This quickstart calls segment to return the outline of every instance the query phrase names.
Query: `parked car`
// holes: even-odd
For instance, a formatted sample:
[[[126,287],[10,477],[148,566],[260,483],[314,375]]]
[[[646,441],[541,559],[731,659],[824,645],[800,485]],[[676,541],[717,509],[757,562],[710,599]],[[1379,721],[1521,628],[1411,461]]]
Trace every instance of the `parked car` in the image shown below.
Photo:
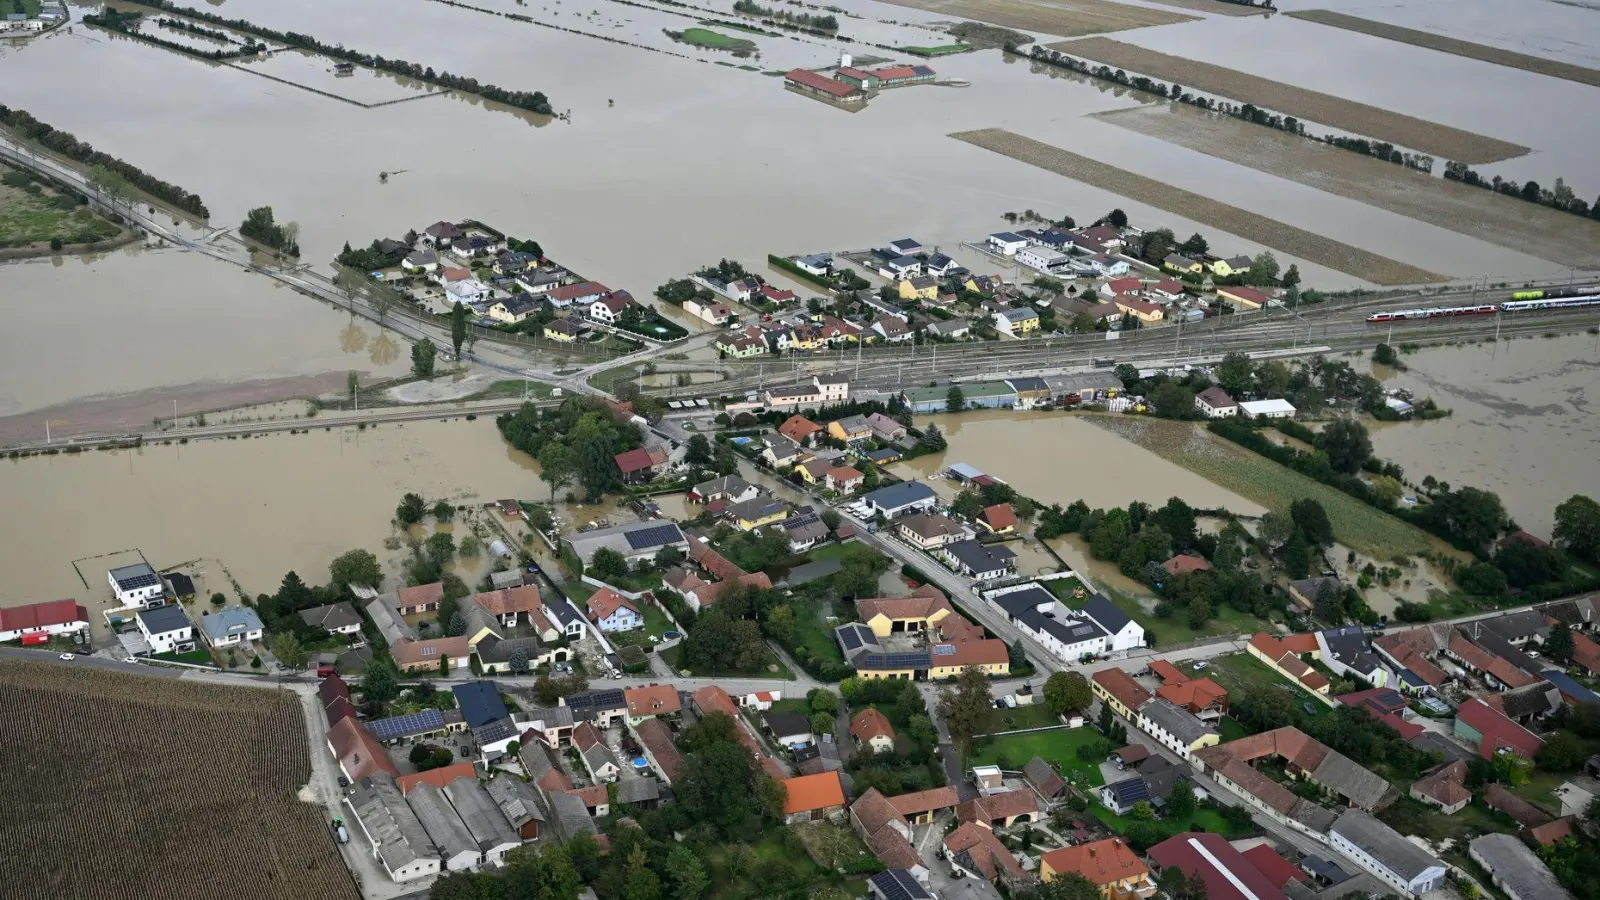
[[[74,653],[67,652],[69,653],[62,653],[59,658],[64,661],[71,661],[77,658]]]
[[[349,779],[342,774],[338,776],[338,783],[341,788],[345,788],[349,787],[350,783]]]

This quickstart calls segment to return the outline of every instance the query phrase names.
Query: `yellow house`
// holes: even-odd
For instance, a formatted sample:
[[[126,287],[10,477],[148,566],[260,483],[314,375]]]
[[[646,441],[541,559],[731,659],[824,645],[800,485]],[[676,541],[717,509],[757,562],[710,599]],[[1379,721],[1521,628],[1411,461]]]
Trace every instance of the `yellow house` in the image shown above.
[[[834,466],[827,460],[816,458],[811,458],[797,465],[795,470],[807,484],[819,484],[824,482],[827,474]]]
[[[929,276],[915,276],[909,279],[902,279],[899,283],[899,297],[904,300],[937,300],[939,292],[939,288],[937,280]]]
[[[830,436],[847,443],[867,440],[871,438],[873,434],[871,427],[864,417],[858,416],[849,416],[842,419],[829,422],[827,429]]]
[[[577,341],[582,334],[582,330],[580,326],[568,319],[563,318],[554,320],[543,327],[543,335],[548,339],[561,342],[570,343]]]
[[[1204,268],[1202,263],[1179,254],[1173,253],[1163,258],[1163,267],[1171,271],[1197,275],[1202,274]]]
[[[758,497],[736,504],[727,511],[740,530],[748,531],[781,521],[787,517],[788,509],[787,505],[770,497]]]
[[[1149,896],[1156,890],[1148,866],[1128,847],[1123,838],[1117,837],[1094,842],[1059,848],[1043,855],[1040,861],[1040,878],[1047,883],[1063,875],[1076,874],[1085,878],[1099,889],[1103,897],[1110,898],[1130,895]]]
[[[885,637],[897,632],[916,632],[929,630],[954,612],[942,597],[914,596],[897,598],[865,599],[857,600],[857,611],[860,618],[878,637]]]
[[[857,677],[870,680],[915,680],[916,670],[909,668],[900,669],[894,668],[883,668],[879,669],[857,669],[855,673]]]
[[[1001,640],[989,638],[963,641],[955,644],[941,643],[932,645],[932,664],[929,671],[929,679],[939,680],[957,677],[969,668],[976,668],[985,675],[1004,676],[1009,674],[1009,647]]]
[[[1265,305],[1268,299],[1262,292],[1248,287],[1234,286],[1224,286],[1217,289],[1217,297],[1239,310],[1256,310]]]
[[[1131,314],[1141,321],[1148,324],[1163,321],[1165,316],[1163,308],[1158,304],[1126,295],[1121,295],[1114,301],[1116,306],[1125,313]]]
[[[1219,259],[1212,262],[1210,268],[1213,274],[1220,277],[1228,277],[1249,273],[1253,262],[1250,257],[1242,255],[1226,259]]]
[[[1090,678],[1092,693],[1119,714],[1131,719],[1134,711],[1149,700],[1151,695],[1126,672],[1120,668],[1113,667],[1093,672]]]
[[[820,333],[817,329],[809,327],[803,327],[792,330],[789,346],[793,350],[801,350],[810,351],[821,349],[824,345]]]

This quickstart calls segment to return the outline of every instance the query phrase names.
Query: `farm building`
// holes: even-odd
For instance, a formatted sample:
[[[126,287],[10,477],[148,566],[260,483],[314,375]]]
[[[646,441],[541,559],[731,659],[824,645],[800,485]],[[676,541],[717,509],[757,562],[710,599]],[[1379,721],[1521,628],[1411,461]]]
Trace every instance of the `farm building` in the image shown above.
[[[851,103],[865,102],[866,94],[861,88],[846,82],[810,71],[796,68],[784,75],[786,85],[808,94],[838,102]]]

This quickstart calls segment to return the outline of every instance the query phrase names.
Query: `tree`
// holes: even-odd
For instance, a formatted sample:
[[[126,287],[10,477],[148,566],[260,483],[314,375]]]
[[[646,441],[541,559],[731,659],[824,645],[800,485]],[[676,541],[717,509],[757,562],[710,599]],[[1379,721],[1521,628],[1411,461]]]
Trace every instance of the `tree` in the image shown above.
[[[795,615],[791,606],[784,604],[773,609],[764,623],[765,632],[781,644],[787,645],[792,642],[796,625]]]
[[[1194,409],[1193,394],[1176,381],[1165,381],[1151,392],[1150,398],[1155,414],[1160,417],[1174,419],[1183,418],[1192,413]]]
[[[1391,509],[1404,494],[1404,486],[1398,479],[1384,475],[1377,475],[1372,478],[1369,484],[1371,494],[1379,507],[1385,509]]]
[[[571,484],[578,474],[578,463],[576,455],[568,445],[558,440],[552,440],[544,445],[539,454],[540,470],[540,478],[549,486],[551,499],[554,500],[558,490]]]
[[[453,306],[450,313],[451,329],[451,339],[455,357],[458,361],[461,357],[461,347],[465,343],[468,332],[468,310],[462,303],[456,302]]]
[[[1499,597],[1504,595],[1508,587],[1508,582],[1504,573],[1490,564],[1484,563],[1475,563],[1456,571],[1455,580],[1461,589],[1471,595],[1486,597]]]
[[[1398,361],[1398,356],[1394,348],[1387,343],[1380,342],[1373,351],[1373,361],[1378,364],[1390,366],[1394,366]]]
[[[1435,492],[1432,502],[1424,508],[1423,515],[1427,521],[1444,531],[1463,546],[1480,549],[1499,536],[1505,526],[1507,519],[1503,504],[1495,493],[1471,487],[1467,487],[1457,490],[1442,490]]]
[[[1084,876],[1076,872],[1058,873],[1050,882],[1041,882],[1015,892],[1013,896],[1020,900],[1100,900],[1102,893],[1100,887]]]
[[[442,523],[452,521],[454,514],[454,508],[447,500],[441,500],[436,502],[432,509],[432,514],[437,521]]]
[[[1313,613],[1318,619],[1326,624],[1334,626],[1342,625],[1345,618],[1342,587],[1336,581],[1329,580],[1320,582],[1313,600]]]
[[[710,878],[701,860],[689,846],[680,844],[674,846],[667,854],[663,867],[672,887],[671,894],[673,900],[701,900],[710,886]]]
[[[1494,781],[1514,787],[1525,785],[1530,779],[1530,771],[1533,767],[1531,761],[1515,753],[1497,753],[1490,761],[1490,768]]]
[[[430,378],[434,373],[437,352],[437,348],[429,338],[424,338],[412,346],[411,354],[413,375],[420,378]]]
[[[1285,288],[1296,288],[1301,282],[1302,278],[1298,268],[1297,264],[1291,264],[1289,268],[1285,271],[1280,281]]]
[[[1357,474],[1372,454],[1372,445],[1366,428],[1360,423],[1352,419],[1336,419],[1325,427],[1316,437],[1315,446],[1327,456],[1329,464],[1335,471],[1347,474]]]
[[[1184,819],[1193,814],[1198,808],[1197,800],[1193,787],[1186,778],[1179,778],[1173,785],[1166,802],[1164,813],[1167,818],[1175,821]]]
[[[396,296],[391,288],[386,285],[376,285],[371,292],[370,305],[382,330],[387,315],[396,302]]]
[[[952,502],[951,511],[955,515],[969,519],[975,519],[982,514],[985,507],[982,497],[976,491],[966,490],[959,493]]]
[[[840,699],[836,693],[826,689],[818,688],[808,692],[807,696],[808,704],[813,712],[825,713],[831,716],[837,713],[840,703]]]
[[[1310,498],[1302,498],[1291,503],[1290,517],[1298,531],[1302,533],[1311,544],[1319,548],[1331,546],[1333,542],[1333,535],[1331,523],[1324,509],[1318,501]]]
[[[426,514],[427,509],[425,501],[420,495],[413,493],[406,493],[396,510],[396,519],[402,528],[411,526],[421,521]]]
[[[1184,255],[1193,257],[1206,254],[1210,248],[1208,242],[1199,232],[1191,234],[1177,249]]]
[[[1276,281],[1280,271],[1279,263],[1270,251],[1264,251],[1253,259],[1248,275],[1250,280],[1259,285],[1267,285]]]
[[[330,563],[330,577],[332,586],[340,590],[352,584],[375,587],[382,582],[382,570],[374,554],[364,549],[355,549],[346,552]]]
[[[1570,564],[1559,550],[1522,540],[1507,540],[1496,552],[1492,561],[1494,566],[1506,574],[1509,586],[1522,589],[1552,581],[1559,581]]]
[[[1043,697],[1046,708],[1053,716],[1060,716],[1072,711],[1085,711],[1092,705],[1093,697],[1092,690],[1085,676],[1078,672],[1066,672],[1058,671],[1051,674],[1044,684]]]
[[[361,692],[363,700],[370,703],[386,703],[399,694],[398,672],[392,662],[385,658],[374,660],[367,668],[361,686]]]
[[[283,666],[293,671],[297,671],[305,666],[309,657],[308,651],[304,648],[299,639],[293,632],[284,632],[275,636],[272,644],[273,654]]]
[[[1114,208],[1106,217],[1106,221],[1111,227],[1119,230],[1127,227],[1128,222],[1128,218],[1124,211],[1119,208]]]
[[[1297,529],[1293,533],[1288,542],[1284,545],[1283,556],[1285,568],[1292,579],[1302,579],[1308,577],[1311,559],[1311,545],[1303,533]]]
[[[1545,653],[1554,658],[1564,662],[1570,660],[1574,649],[1574,644],[1571,627],[1566,623],[1558,621],[1551,629],[1543,648]]]
[[[808,723],[813,732],[818,735],[833,734],[835,720],[832,714],[821,712],[814,712],[808,718]]]
[[[1574,494],[1555,508],[1553,537],[1557,545],[1577,556],[1600,564],[1600,503],[1585,495]]]
[[[526,675],[530,669],[530,663],[527,652],[520,647],[511,651],[508,657],[508,664],[510,672],[515,675]]]
[[[455,553],[455,544],[453,535],[447,532],[436,532],[428,537],[423,546],[423,552],[434,565],[441,568],[448,563]]]
[[[1218,383],[1231,395],[1239,397],[1251,389],[1254,378],[1254,365],[1249,356],[1241,352],[1231,352],[1224,355],[1216,370]]]
[[[956,681],[954,689],[946,688],[941,690],[939,700],[939,713],[944,719],[954,741],[961,746],[969,745],[974,735],[987,732],[991,723],[994,711],[987,681],[982,672],[975,667],[964,670]]]
[[[637,844],[633,848],[627,860],[623,894],[623,900],[660,900],[662,891],[659,876],[649,868],[648,852],[643,844]]]
[[[1113,376],[1121,382],[1124,388],[1131,391],[1141,380],[1140,373],[1138,367],[1128,363],[1123,363],[1116,366],[1113,370]]]
[[[1249,808],[1241,804],[1237,805],[1226,806],[1221,810],[1223,819],[1234,830],[1243,830],[1250,827],[1253,822],[1253,817]]]
[[[946,408],[947,412],[958,412],[965,409],[966,403],[964,393],[959,385],[952,385],[949,389],[946,396]]]
[[[628,566],[625,557],[617,550],[607,547],[602,547],[595,552],[590,563],[587,567],[587,571],[602,580],[614,583],[626,578],[628,574]]]
[[[692,466],[709,466],[713,458],[711,443],[705,435],[697,433],[691,436],[685,444],[686,452],[685,461]]]

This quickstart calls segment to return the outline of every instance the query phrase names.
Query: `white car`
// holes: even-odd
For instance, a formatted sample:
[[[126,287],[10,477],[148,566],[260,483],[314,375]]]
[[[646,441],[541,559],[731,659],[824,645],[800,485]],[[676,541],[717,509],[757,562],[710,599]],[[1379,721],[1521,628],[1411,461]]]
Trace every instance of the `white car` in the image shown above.
[[[1208,667],[1209,663],[1203,659],[1192,663],[1192,668],[1197,671],[1202,670]]]
[[[70,653],[62,653],[59,658],[64,661],[71,661],[76,659],[76,654]]]

